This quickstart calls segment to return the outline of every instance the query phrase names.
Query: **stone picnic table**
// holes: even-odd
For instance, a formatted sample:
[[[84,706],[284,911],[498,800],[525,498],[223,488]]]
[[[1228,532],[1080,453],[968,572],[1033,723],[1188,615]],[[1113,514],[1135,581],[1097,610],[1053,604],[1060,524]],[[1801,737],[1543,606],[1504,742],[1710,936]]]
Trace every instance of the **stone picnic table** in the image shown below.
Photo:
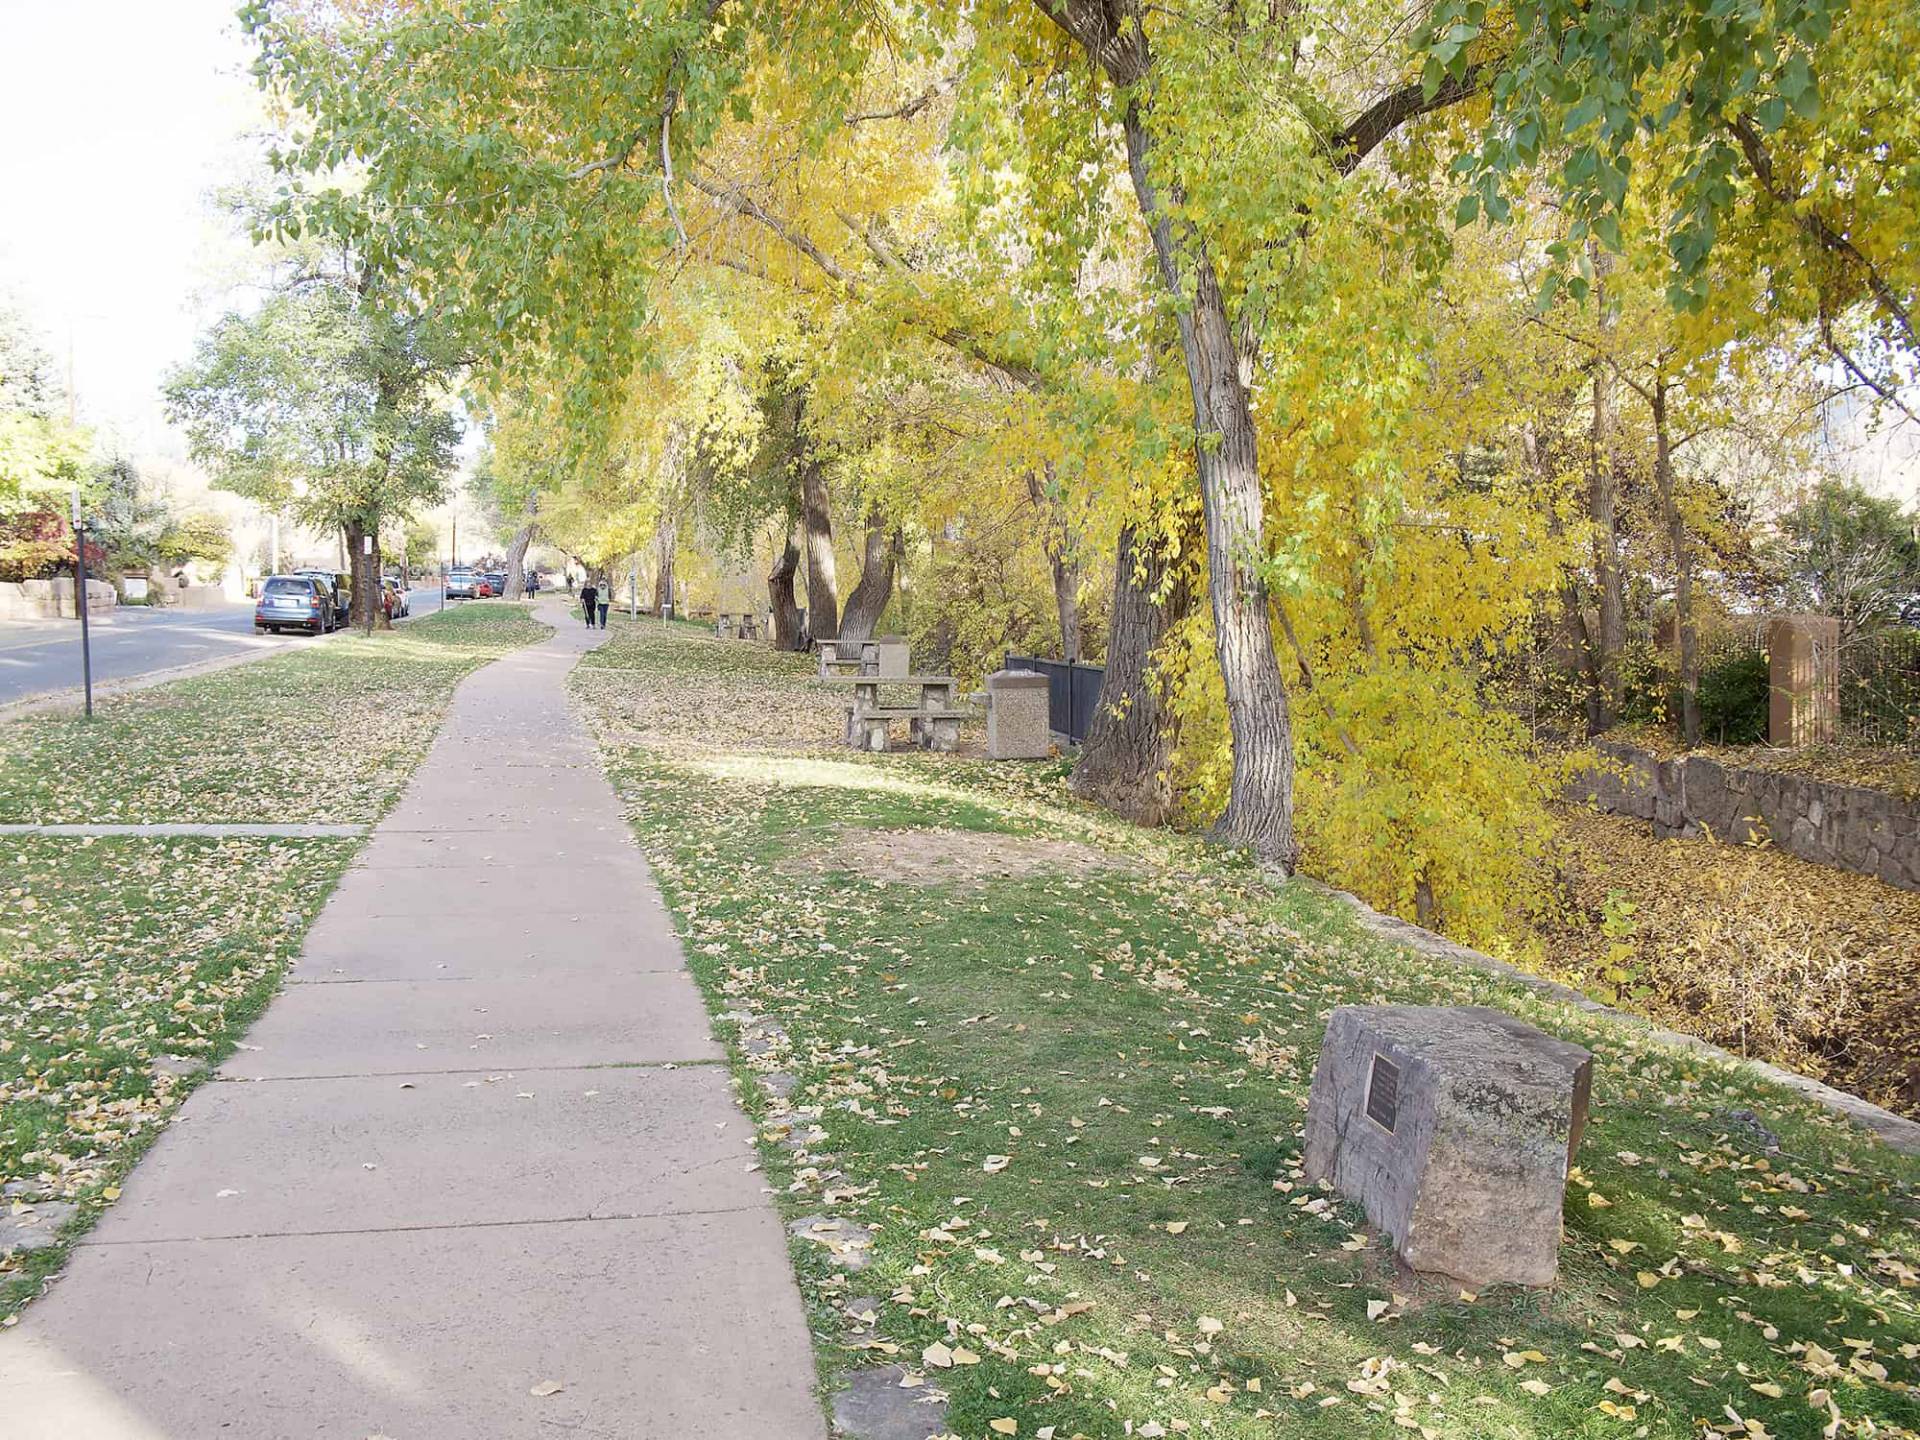
[[[859,674],[825,676],[826,684],[852,687],[854,697],[847,706],[846,741],[856,748],[885,753],[891,746],[891,722],[897,719],[908,720],[913,744],[943,754],[957,747],[959,725],[968,713],[957,705],[957,678],[948,675],[898,676]],[[909,688],[917,686],[921,695],[917,706],[882,704],[881,688]]]

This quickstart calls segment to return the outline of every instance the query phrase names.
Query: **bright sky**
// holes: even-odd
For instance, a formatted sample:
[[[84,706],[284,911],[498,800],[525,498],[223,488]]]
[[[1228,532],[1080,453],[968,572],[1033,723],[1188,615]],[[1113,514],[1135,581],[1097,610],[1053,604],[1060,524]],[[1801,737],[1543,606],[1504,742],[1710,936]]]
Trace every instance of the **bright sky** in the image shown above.
[[[168,367],[188,355],[207,300],[216,308],[242,245],[208,209],[208,190],[244,172],[247,132],[257,126],[259,113],[231,0],[0,0],[0,290],[24,309],[63,368],[70,348],[82,415],[139,455],[178,452],[165,427],[157,386]]]

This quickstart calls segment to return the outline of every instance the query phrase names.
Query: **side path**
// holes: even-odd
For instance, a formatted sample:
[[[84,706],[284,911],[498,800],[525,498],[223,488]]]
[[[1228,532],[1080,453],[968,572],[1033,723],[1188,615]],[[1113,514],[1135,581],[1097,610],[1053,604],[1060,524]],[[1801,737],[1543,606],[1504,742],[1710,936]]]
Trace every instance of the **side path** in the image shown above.
[[[580,653],[605,638],[550,607],[556,635],[465,680],[434,748],[318,919],[291,981],[216,1078],[193,1095],[52,1290],[0,1339],[0,1437],[10,1440],[182,1440],[213,1435],[464,1440],[563,1435],[644,1440],[700,1436],[822,1440],[810,1345],[782,1229],[754,1165],[750,1134],[673,931],[591,744],[567,710],[564,678]]]

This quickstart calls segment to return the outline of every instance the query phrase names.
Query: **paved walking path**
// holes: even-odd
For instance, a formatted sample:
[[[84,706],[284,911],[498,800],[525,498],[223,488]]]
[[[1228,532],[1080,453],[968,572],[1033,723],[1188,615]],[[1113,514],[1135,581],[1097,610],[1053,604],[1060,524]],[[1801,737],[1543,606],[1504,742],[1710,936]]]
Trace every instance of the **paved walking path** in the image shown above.
[[[364,834],[369,827],[363,824],[300,823],[296,824],[224,823],[167,823],[148,824],[66,823],[0,823],[0,835],[20,835],[158,838],[187,837],[228,838],[349,838]]]
[[[381,824],[314,927],[290,982],[215,1081],[197,1090],[54,1287],[0,1341],[0,1437],[11,1440],[178,1440],[214,1436],[417,1440],[822,1438],[808,1334],[785,1243],[696,989],[591,744],[566,709],[563,678],[579,653],[604,637],[560,616],[554,637],[470,676],[400,806]]]

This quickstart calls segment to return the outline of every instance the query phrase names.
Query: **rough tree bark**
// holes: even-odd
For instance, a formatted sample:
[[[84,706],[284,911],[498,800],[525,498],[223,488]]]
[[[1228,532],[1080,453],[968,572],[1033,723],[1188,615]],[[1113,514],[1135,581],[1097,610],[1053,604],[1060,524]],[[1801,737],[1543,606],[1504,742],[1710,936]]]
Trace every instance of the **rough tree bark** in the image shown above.
[[[796,534],[790,528],[784,548],[767,578],[768,590],[773,619],[773,645],[777,650],[794,651],[802,648],[801,615],[795,592],[795,578],[799,568],[800,550]]]
[[[1170,819],[1172,796],[1167,771],[1175,737],[1170,715],[1149,682],[1153,658],[1165,635],[1190,612],[1194,597],[1182,570],[1171,569],[1158,549],[1128,525],[1120,533],[1116,560],[1110,635],[1100,697],[1088,736],[1069,782],[1073,791],[1139,824],[1156,827]]]
[[[1206,238],[1179,215],[1184,198],[1176,180],[1163,198],[1150,167],[1154,138],[1145,106],[1154,71],[1139,0],[1035,0],[1040,11],[1080,45],[1118,91],[1130,178],[1153,245],[1163,284],[1178,304],[1176,318],[1192,396],[1217,654],[1225,685],[1233,752],[1228,805],[1213,834],[1226,843],[1249,847],[1263,863],[1290,871],[1295,860],[1292,735],[1288,699],[1274,646],[1270,596],[1256,566],[1264,556],[1263,500],[1249,396],[1251,354],[1238,343]],[[1352,155],[1367,147],[1353,141]]]
[[[656,542],[655,615],[665,616],[674,602],[674,563],[677,544],[677,527],[675,521],[663,517],[658,527]]]
[[[1289,704],[1274,645],[1269,592],[1255,565],[1264,554],[1264,507],[1245,367],[1208,248],[1190,229],[1179,236],[1155,189],[1147,164],[1152,141],[1137,99],[1128,102],[1123,119],[1133,185],[1151,233],[1164,283],[1172,293],[1190,299],[1177,318],[1195,412],[1196,451],[1209,563],[1209,593],[1234,749],[1228,804],[1213,833],[1224,842],[1250,847],[1263,862],[1290,870],[1296,857],[1293,817],[1294,764]]]
[[[1574,571],[1570,568],[1563,570],[1557,589],[1561,612],[1559,620],[1563,644],[1586,677],[1586,708],[1590,730],[1597,716],[1596,708],[1603,691],[1603,677],[1596,643],[1586,617],[1584,602]],[[1552,481],[1552,467],[1534,429],[1528,425],[1522,436],[1525,455],[1545,495]],[[1548,501],[1549,533],[1558,540],[1564,529],[1558,512]]]
[[[373,628],[391,629],[391,623],[386,615],[381,592],[381,554],[378,538],[378,524],[355,518],[343,524],[343,542],[347,552],[350,583],[349,623],[370,633]],[[366,543],[371,538],[371,547]]]
[[[1055,490],[1052,463],[1048,461],[1046,482],[1034,471],[1026,475],[1028,493],[1042,520],[1041,539],[1050,568],[1061,638],[1062,657],[1069,662],[1077,662],[1082,656],[1082,626],[1078,593],[1082,579],[1082,567],[1078,557],[1078,539],[1066,510]]]
[[[833,638],[841,633],[829,490],[823,464],[810,453],[803,453],[795,462],[799,470],[802,526],[805,546],[808,604],[808,630],[814,639]]]
[[[859,582],[849,596],[837,630],[839,638],[851,641],[863,641],[871,637],[892,596],[897,565],[904,548],[904,540],[900,529],[888,530],[878,512],[869,515],[864,545],[863,569]],[[822,638],[816,629],[814,638]]]
[[[1701,743],[1701,718],[1699,706],[1700,657],[1697,626],[1692,601],[1693,561],[1690,536],[1677,502],[1669,418],[1669,384],[1664,375],[1655,375],[1646,393],[1653,417],[1655,433],[1654,477],[1673,555],[1675,575],[1675,611],[1679,656],[1679,677],[1681,696],[1681,730],[1684,744],[1690,748]]]
[[[506,557],[507,571],[505,599],[518,600],[525,596],[525,555],[536,537],[537,525],[530,520],[516,531],[510,543]]]
[[[1618,523],[1619,456],[1615,374],[1610,359],[1603,354],[1595,357],[1592,388],[1592,424],[1589,463],[1589,516],[1593,529],[1593,558],[1598,605],[1598,633],[1595,642],[1601,684],[1589,707],[1589,727],[1595,734],[1608,728],[1618,719],[1623,703],[1621,660],[1626,641],[1624,590],[1619,552]],[[1604,337],[1613,325],[1608,316],[1604,281],[1611,266],[1610,256],[1596,247],[1594,298]]]

